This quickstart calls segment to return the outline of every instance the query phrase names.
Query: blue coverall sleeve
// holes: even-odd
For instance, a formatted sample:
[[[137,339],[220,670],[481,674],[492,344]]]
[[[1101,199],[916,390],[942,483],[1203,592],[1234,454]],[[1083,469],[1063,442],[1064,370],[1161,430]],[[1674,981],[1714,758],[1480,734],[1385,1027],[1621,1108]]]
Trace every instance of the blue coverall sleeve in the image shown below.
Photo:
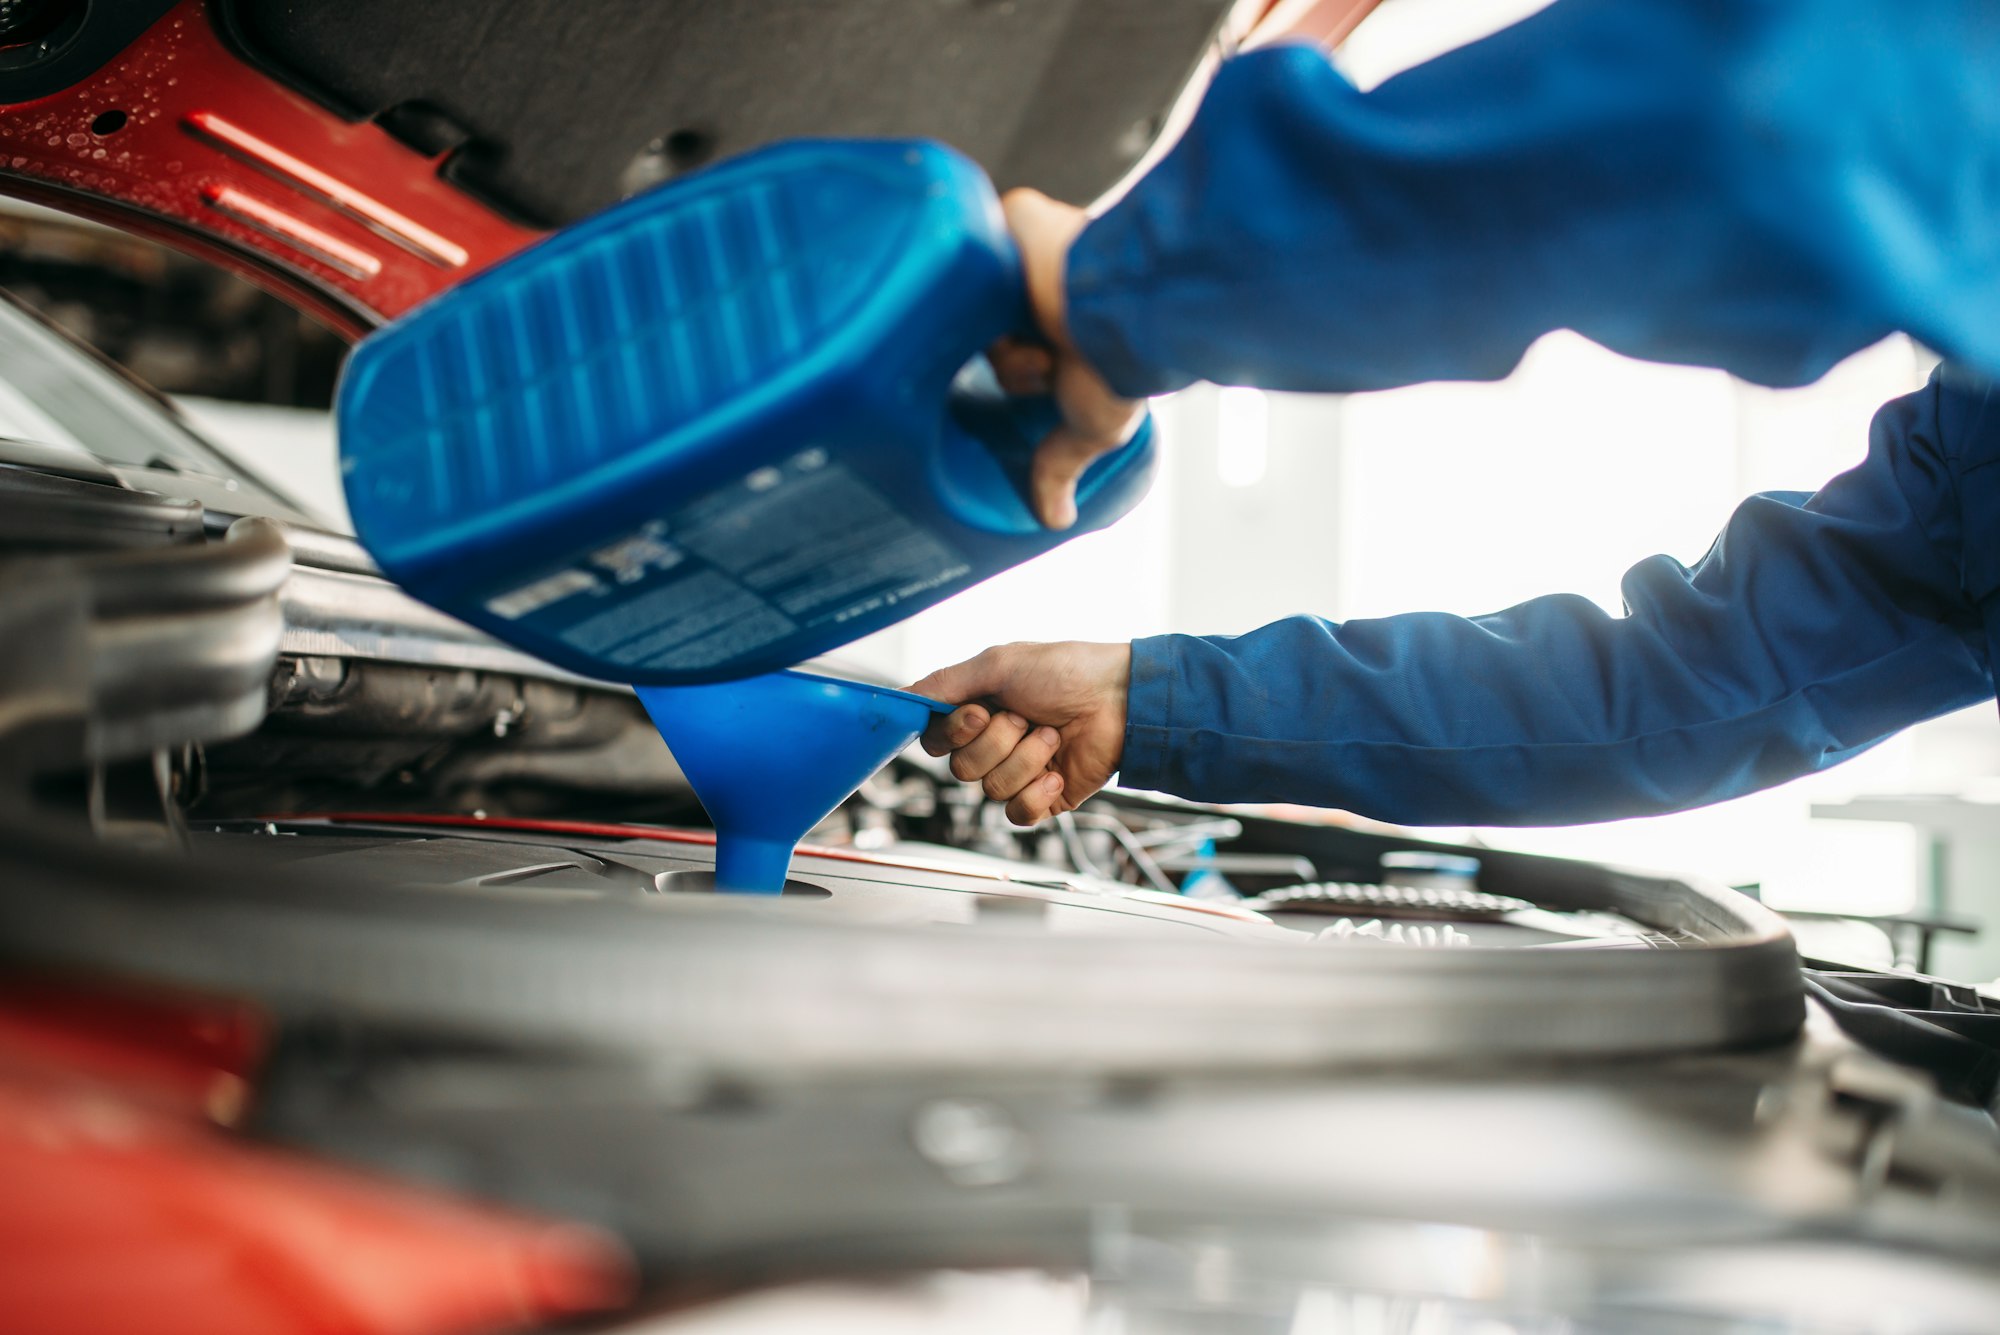
[[[1083,354],[1128,396],[1166,392],[1198,379],[1279,389],[1337,391],[1504,375],[1539,334],[1566,327],[1630,356],[1721,367],[1766,385],[1804,384],[1850,353],[1900,329],[1957,362],[2000,376],[2000,7],[1987,0],[1560,0],[1537,16],[1361,93],[1311,48],[1275,47],[1225,63],[1182,141],[1072,246],[1066,275],[1071,327]]]
[[[1814,494],[1765,494],[1744,502],[1706,556],[1691,570],[1662,555],[1639,563],[1623,580],[1627,615],[1613,618],[1582,597],[1552,595],[1482,618],[1422,613],[1340,624],[1299,616],[1239,637],[1163,636],[1134,642],[1122,783],[1202,800],[1306,802],[1409,824],[1572,824],[1658,813],[1720,800],[1830,766],[1913,722],[1991,698],[1993,688],[1980,612],[1966,591],[1961,504],[1940,423],[1969,415],[1937,376],[1927,389],[1885,405],[1875,419],[1867,461]]]

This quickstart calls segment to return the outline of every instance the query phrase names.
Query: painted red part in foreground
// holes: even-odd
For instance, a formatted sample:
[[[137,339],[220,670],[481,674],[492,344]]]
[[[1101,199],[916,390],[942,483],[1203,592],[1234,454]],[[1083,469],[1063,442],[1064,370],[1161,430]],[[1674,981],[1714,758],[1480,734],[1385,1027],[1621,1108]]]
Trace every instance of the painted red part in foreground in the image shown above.
[[[543,235],[507,220],[438,176],[438,165],[370,122],[350,123],[250,66],[224,45],[205,0],[182,0],[101,70],[67,90],[35,101],[0,107],[0,193],[35,199],[116,225],[215,260],[354,334],[398,314]],[[124,112],[119,128],[99,135],[100,116]]]
[[[241,1104],[247,1084],[267,1047],[270,1023],[257,1008],[242,1002],[138,985],[85,984],[49,977],[23,976],[0,981],[0,1063],[60,1068],[68,1078],[84,1078],[117,1088],[123,1096],[199,1119],[231,1113]]]
[[[521,1329],[624,1304],[632,1292],[631,1268],[618,1245],[590,1229],[477,1207],[243,1140],[216,1123],[233,1115],[265,1031],[256,1014],[235,1003],[179,996],[93,991],[77,984],[10,982],[0,997],[0,1329],[49,1335],[457,1335]]]

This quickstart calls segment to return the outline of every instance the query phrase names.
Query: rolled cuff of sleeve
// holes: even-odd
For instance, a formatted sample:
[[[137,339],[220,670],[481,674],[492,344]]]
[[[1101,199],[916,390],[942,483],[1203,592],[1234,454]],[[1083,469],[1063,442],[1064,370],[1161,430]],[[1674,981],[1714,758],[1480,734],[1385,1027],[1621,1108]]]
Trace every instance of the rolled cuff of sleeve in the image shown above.
[[[1184,636],[1166,635],[1133,640],[1124,743],[1119,779],[1122,786],[1157,791],[1174,791],[1184,777],[1179,762],[1181,755],[1173,719],[1176,686],[1181,670],[1178,645]]]

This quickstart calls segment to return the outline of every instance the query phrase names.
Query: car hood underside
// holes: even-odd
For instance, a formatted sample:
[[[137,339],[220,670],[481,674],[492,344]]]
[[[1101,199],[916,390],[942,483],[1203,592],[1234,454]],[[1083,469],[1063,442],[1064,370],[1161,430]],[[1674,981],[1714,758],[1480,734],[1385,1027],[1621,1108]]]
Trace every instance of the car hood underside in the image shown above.
[[[564,224],[701,166],[778,139],[800,136],[912,136],[942,140],[973,156],[1003,188],[1026,184],[1081,203],[1108,191],[1150,149],[1235,7],[1231,0],[648,0],[426,0],[30,0],[0,7],[0,192],[121,226],[229,266],[351,335],[363,332]]]

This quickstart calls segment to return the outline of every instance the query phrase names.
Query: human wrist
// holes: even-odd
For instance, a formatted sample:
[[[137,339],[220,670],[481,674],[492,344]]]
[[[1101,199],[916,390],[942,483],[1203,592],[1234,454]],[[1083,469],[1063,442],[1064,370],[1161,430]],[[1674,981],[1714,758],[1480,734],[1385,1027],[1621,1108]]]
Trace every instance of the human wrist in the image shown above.
[[[1070,248],[1089,220],[1084,211],[1030,189],[1011,190],[1002,200],[1003,211],[1021,258],[1023,279],[1038,332],[1057,352],[1072,352],[1068,329],[1065,276]]]

